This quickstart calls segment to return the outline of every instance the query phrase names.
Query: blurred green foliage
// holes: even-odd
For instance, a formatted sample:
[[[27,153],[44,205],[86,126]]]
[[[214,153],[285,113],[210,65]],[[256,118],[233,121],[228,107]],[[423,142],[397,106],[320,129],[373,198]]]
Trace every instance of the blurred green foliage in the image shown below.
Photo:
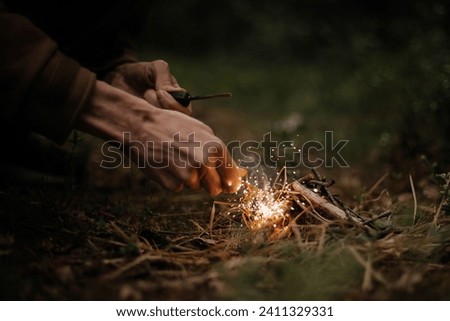
[[[302,140],[322,138],[324,130],[333,130],[339,139],[350,139],[346,152],[355,162],[382,161],[392,164],[397,170],[414,166],[422,154],[438,164],[437,171],[450,170],[450,108],[450,57],[449,44],[450,20],[450,4],[444,0],[364,1],[313,0],[257,1],[220,0],[216,1],[189,0],[184,2],[162,1],[154,3],[145,32],[140,36],[139,49],[145,59],[163,58],[169,61],[173,72],[183,86],[193,92],[205,93],[226,90],[233,91],[233,101],[226,106],[252,117],[249,126],[257,132],[273,130],[277,121],[297,111],[303,115],[304,120],[298,129]],[[295,134],[280,131],[279,135],[284,139]]]
[[[252,54],[253,58],[283,61],[287,58],[314,60],[321,59],[321,55],[330,51],[348,56],[349,63],[354,59],[348,55],[350,50],[362,53],[376,49],[385,49],[391,52],[401,51],[415,42],[420,47],[416,37],[431,31],[434,37],[441,37],[440,33],[448,31],[449,23],[448,11],[450,6],[445,0],[405,0],[395,1],[391,0],[369,1],[329,0],[316,1],[312,0],[257,1],[219,0],[215,1],[193,0],[178,2],[172,0],[155,2],[152,9],[146,31],[143,36],[155,48],[184,55],[204,56],[213,53],[233,52],[239,54]]]
[[[232,291],[229,298],[240,300],[341,300],[349,295],[349,289],[359,286],[364,270],[347,249],[340,247],[328,247],[324,253],[313,253],[306,251],[300,254],[298,250],[292,250],[297,253],[288,260],[279,259],[265,262],[259,258],[250,257],[233,271],[226,269],[219,269],[219,271],[230,284]]]

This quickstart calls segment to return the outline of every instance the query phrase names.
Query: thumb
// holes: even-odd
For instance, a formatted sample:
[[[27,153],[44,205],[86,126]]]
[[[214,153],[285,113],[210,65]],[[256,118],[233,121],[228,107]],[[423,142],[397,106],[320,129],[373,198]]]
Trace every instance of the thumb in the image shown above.
[[[143,96],[144,100],[145,100],[152,105],[157,107],[159,108],[163,108],[160,104],[157,97],[156,91],[152,89],[149,89],[145,91]]]
[[[192,115],[192,107],[190,103],[187,107],[186,105],[186,107],[178,103],[167,91],[163,90],[157,90],[156,93],[157,99],[159,103],[162,107],[166,109],[178,111],[187,115],[190,116]]]
[[[176,91],[182,89],[179,85],[176,79],[170,72],[169,64],[162,60],[155,60],[149,64],[151,71],[149,74],[154,81],[156,91],[157,90]]]

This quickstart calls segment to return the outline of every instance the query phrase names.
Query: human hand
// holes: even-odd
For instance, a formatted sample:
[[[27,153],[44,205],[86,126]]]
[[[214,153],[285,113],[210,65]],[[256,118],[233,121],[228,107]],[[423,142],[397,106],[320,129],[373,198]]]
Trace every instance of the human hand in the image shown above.
[[[185,186],[195,189],[203,187],[213,195],[223,192],[236,192],[241,184],[241,177],[245,175],[246,171],[236,165],[225,145],[213,132],[207,125],[187,115],[170,110],[156,108],[144,100],[117,89],[98,80],[90,104],[80,112],[76,124],[77,128],[112,142],[119,142],[124,153],[130,156],[137,166],[149,177],[167,189],[175,191],[179,191]],[[162,96],[160,100],[162,104],[166,104],[168,97]]]
[[[168,92],[179,91],[185,91],[178,83],[174,76],[170,73],[169,66],[164,60],[156,60],[148,62],[127,63],[119,66],[106,75],[104,80],[111,85],[137,97],[142,98],[151,104],[157,107],[174,110],[181,112],[188,115],[192,115],[192,105],[185,107],[180,104],[168,94]]]

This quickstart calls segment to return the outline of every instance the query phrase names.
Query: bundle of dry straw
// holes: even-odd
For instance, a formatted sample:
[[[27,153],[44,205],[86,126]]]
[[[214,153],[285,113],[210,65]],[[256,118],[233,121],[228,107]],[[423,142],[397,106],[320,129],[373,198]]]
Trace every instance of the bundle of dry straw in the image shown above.
[[[325,180],[314,168],[311,173],[299,179],[289,181],[286,168],[283,168],[272,183],[265,182],[261,187],[248,181],[243,183],[242,193],[236,201],[228,202],[216,202],[215,205],[226,205],[228,209],[216,217],[216,206],[213,206],[210,221],[210,230],[224,227],[224,223],[229,224],[233,222],[239,224],[247,226],[251,231],[269,231],[269,239],[272,240],[294,236],[304,242],[323,242],[325,232],[332,226],[346,226],[350,228],[356,228],[367,232],[371,230],[370,222],[365,222],[363,218],[348,207],[336,196],[331,193],[328,188],[335,183]]]

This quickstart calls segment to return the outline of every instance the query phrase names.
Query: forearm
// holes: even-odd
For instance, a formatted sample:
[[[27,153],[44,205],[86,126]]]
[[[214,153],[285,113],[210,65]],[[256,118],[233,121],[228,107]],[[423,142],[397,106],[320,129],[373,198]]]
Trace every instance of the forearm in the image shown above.
[[[122,141],[124,132],[134,131],[136,127],[150,117],[152,112],[158,109],[148,104],[142,104],[141,99],[134,96],[112,86],[102,81],[96,81],[92,96],[79,114],[74,124],[75,128],[86,132],[106,140]]]

